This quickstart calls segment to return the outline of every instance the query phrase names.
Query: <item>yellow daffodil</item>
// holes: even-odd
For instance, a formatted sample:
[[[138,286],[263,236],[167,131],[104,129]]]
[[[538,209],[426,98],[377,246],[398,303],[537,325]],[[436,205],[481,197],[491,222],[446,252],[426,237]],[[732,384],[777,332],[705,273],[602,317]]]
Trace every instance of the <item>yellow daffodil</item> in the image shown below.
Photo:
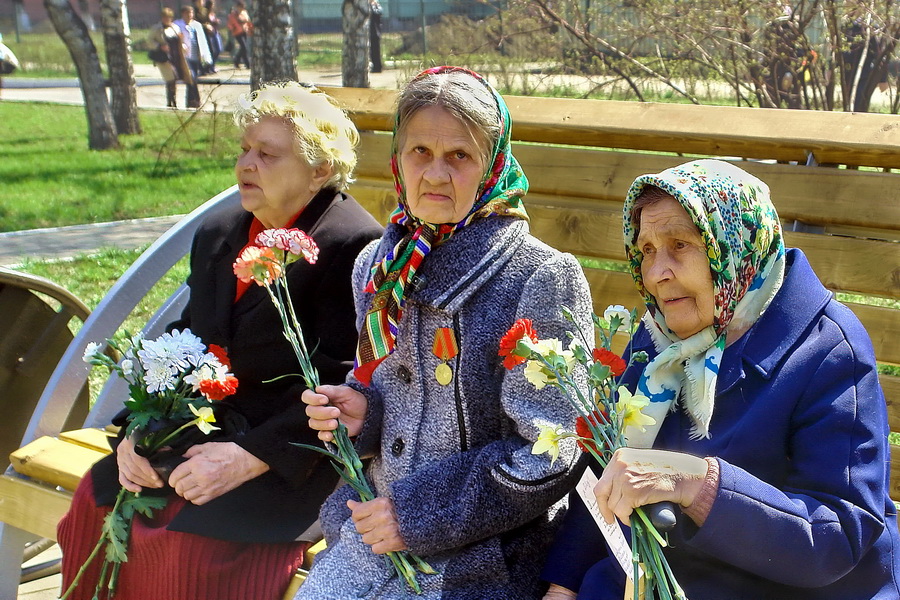
[[[656,422],[654,418],[642,413],[642,409],[649,405],[650,401],[646,396],[639,394],[633,395],[625,386],[620,386],[617,391],[618,395],[618,400],[616,406],[616,410],[621,417],[623,427],[634,427],[643,432],[648,425],[652,425]]]
[[[211,424],[216,421],[214,413],[211,407],[206,406],[196,409],[193,404],[189,404],[189,407],[192,413],[197,417],[194,422],[199,429],[205,434],[208,435],[211,431],[221,429]]]
[[[539,454],[548,453],[551,457],[551,467],[560,454],[558,443],[562,436],[557,426],[541,425],[539,435],[537,440],[534,444],[531,451],[532,454]]]

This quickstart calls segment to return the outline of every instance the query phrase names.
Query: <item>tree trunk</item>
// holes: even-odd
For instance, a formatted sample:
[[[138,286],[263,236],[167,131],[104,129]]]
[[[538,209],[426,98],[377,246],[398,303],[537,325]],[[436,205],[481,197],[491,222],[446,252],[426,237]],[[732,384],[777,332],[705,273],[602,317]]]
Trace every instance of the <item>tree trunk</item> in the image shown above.
[[[348,87],[369,88],[368,74],[369,56],[369,21],[370,9],[368,0],[343,0],[342,7],[343,48],[342,57],[342,85]]]
[[[96,48],[91,40],[86,26],[67,0],[44,0],[45,7],[57,32],[65,43],[76,66],[87,113],[89,137],[89,149],[102,150],[118,147],[117,132],[106,93],[104,80]]]
[[[258,89],[265,83],[290,80],[298,81],[296,66],[297,45],[293,27],[292,12],[292,0],[258,0],[253,3],[251,17],[254,27],[251,41],[251,89]]]
[[[128,22],[125,0],[101,0],[101,25],[105,43],[110,83],[112,112],[118,132],[122,134],[140,134],[141,130],[137,107],[136,89],[130,42],[130,28]]]

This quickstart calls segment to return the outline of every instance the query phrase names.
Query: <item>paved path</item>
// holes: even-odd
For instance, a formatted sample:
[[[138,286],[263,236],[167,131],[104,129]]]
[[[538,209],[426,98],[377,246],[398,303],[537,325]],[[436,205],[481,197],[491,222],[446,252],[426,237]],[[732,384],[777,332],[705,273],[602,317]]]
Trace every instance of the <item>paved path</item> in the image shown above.
[[[107,223],[100,223],[0,233],[0,266],[13,266],[21,264],[26,258],[41,259],[67,259],[102,248],[134,249],[151,243],[172,226],[182,215],[130,220]]]
[[[39,101],[70,104],[83,104],[82,94],[77,79],[33,79],[17,76],[3,78],[0,98],[4,101]],[[208,75],[201,78],[199,88],[206,109],[212,110],[215,105],[220,110],[227,109],[238,95],[249,91],[250,70],[246,69],[235,69],[226,64],[218,66],[218,73]],[[143,108],[166,108],[165,87],[157,69],[151,65],[134,65],[138,107]],[[370,86],[374,88],[395,89],[413,73],[405,68],[394,68],[393,62],[382,73],[369,73]],[[325,86],[341,86],[341,73],[338,69],[302,70],[297,74],[300,81]],[[177,103],[182,109],[185,105],[185,89],[183,84],[178,83]]]

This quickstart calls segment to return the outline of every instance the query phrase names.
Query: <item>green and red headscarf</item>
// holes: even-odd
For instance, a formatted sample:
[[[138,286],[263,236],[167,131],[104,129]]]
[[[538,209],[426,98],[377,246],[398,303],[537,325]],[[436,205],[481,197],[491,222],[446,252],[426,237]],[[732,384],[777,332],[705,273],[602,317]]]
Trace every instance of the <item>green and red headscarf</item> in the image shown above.
[[[408,208],[405,187],[399,165],[398,131],[399,112],[395,119],[391,163],[399,203],[388,221],[406,228],[408,233],[374,266],[366,291],[376,294],[361,328],[356,357],[354,374],[361,383],[369,385],[374,370],[393,350],[409,284],[430,251],[462,230],[474,220],[500,215],[528,219],[522,200],[528,189],[527,178],[511,152],[511,119],[505,102],[496,90],[479,74],[459,67],[443,66],[428,69],[417,75],[413,81],[450,72],[466,73],[489,90],[496,101],[501,128],[501,134],[492,148],[489,166],[485,173],[472,208],[465,218],[456,223],[427,223],[415,217]]]

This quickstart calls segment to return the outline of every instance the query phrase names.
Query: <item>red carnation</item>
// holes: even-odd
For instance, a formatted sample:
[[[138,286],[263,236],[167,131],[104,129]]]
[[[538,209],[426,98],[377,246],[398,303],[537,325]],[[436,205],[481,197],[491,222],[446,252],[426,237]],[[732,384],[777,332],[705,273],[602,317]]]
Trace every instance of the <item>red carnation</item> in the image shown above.
[[[209,344],[208,351],[214,355],[219,362],[221,364],[230,370],[231,368],[231,363],[227,353],[226,349],[218,345],[214,344]]]
[[[609,367],[611,372],[614,377],[619,377],[625,371],[627,364],[623,359],[614,353],[603,348],[595,348],[592,353],[592,356],[595,361]]]
[[[228,374],[224,380],[215,380],[211,379],[199,381],[199,391],[207,398],[214,401],[223,399],[228,396],[233,395],[238,387],[238,378]]]
[[[579,415],[576,420],[576,434],[580,437],[589,440],[593,440],[593,434],[588,423],[588,418]],[[594,411],[590,416],[590,422],[597,427],[601,427],[606,420],[605,413],[600,413]],[[578,440],[578,445],[583,452],[590,452],[589,448],[595,452],[599,452],[595,442]],[[604,416],[601,419],[601,414]]]
[[[537,342],[538,338],[537,334],[534,330],[530,319],[518,319],[501,339],[498,355],[504,357],[504,368],[511,369],[517,365],[525,362],[527,358],[514,354],[517,345],[520,340],[527,337],[533,342]]]

